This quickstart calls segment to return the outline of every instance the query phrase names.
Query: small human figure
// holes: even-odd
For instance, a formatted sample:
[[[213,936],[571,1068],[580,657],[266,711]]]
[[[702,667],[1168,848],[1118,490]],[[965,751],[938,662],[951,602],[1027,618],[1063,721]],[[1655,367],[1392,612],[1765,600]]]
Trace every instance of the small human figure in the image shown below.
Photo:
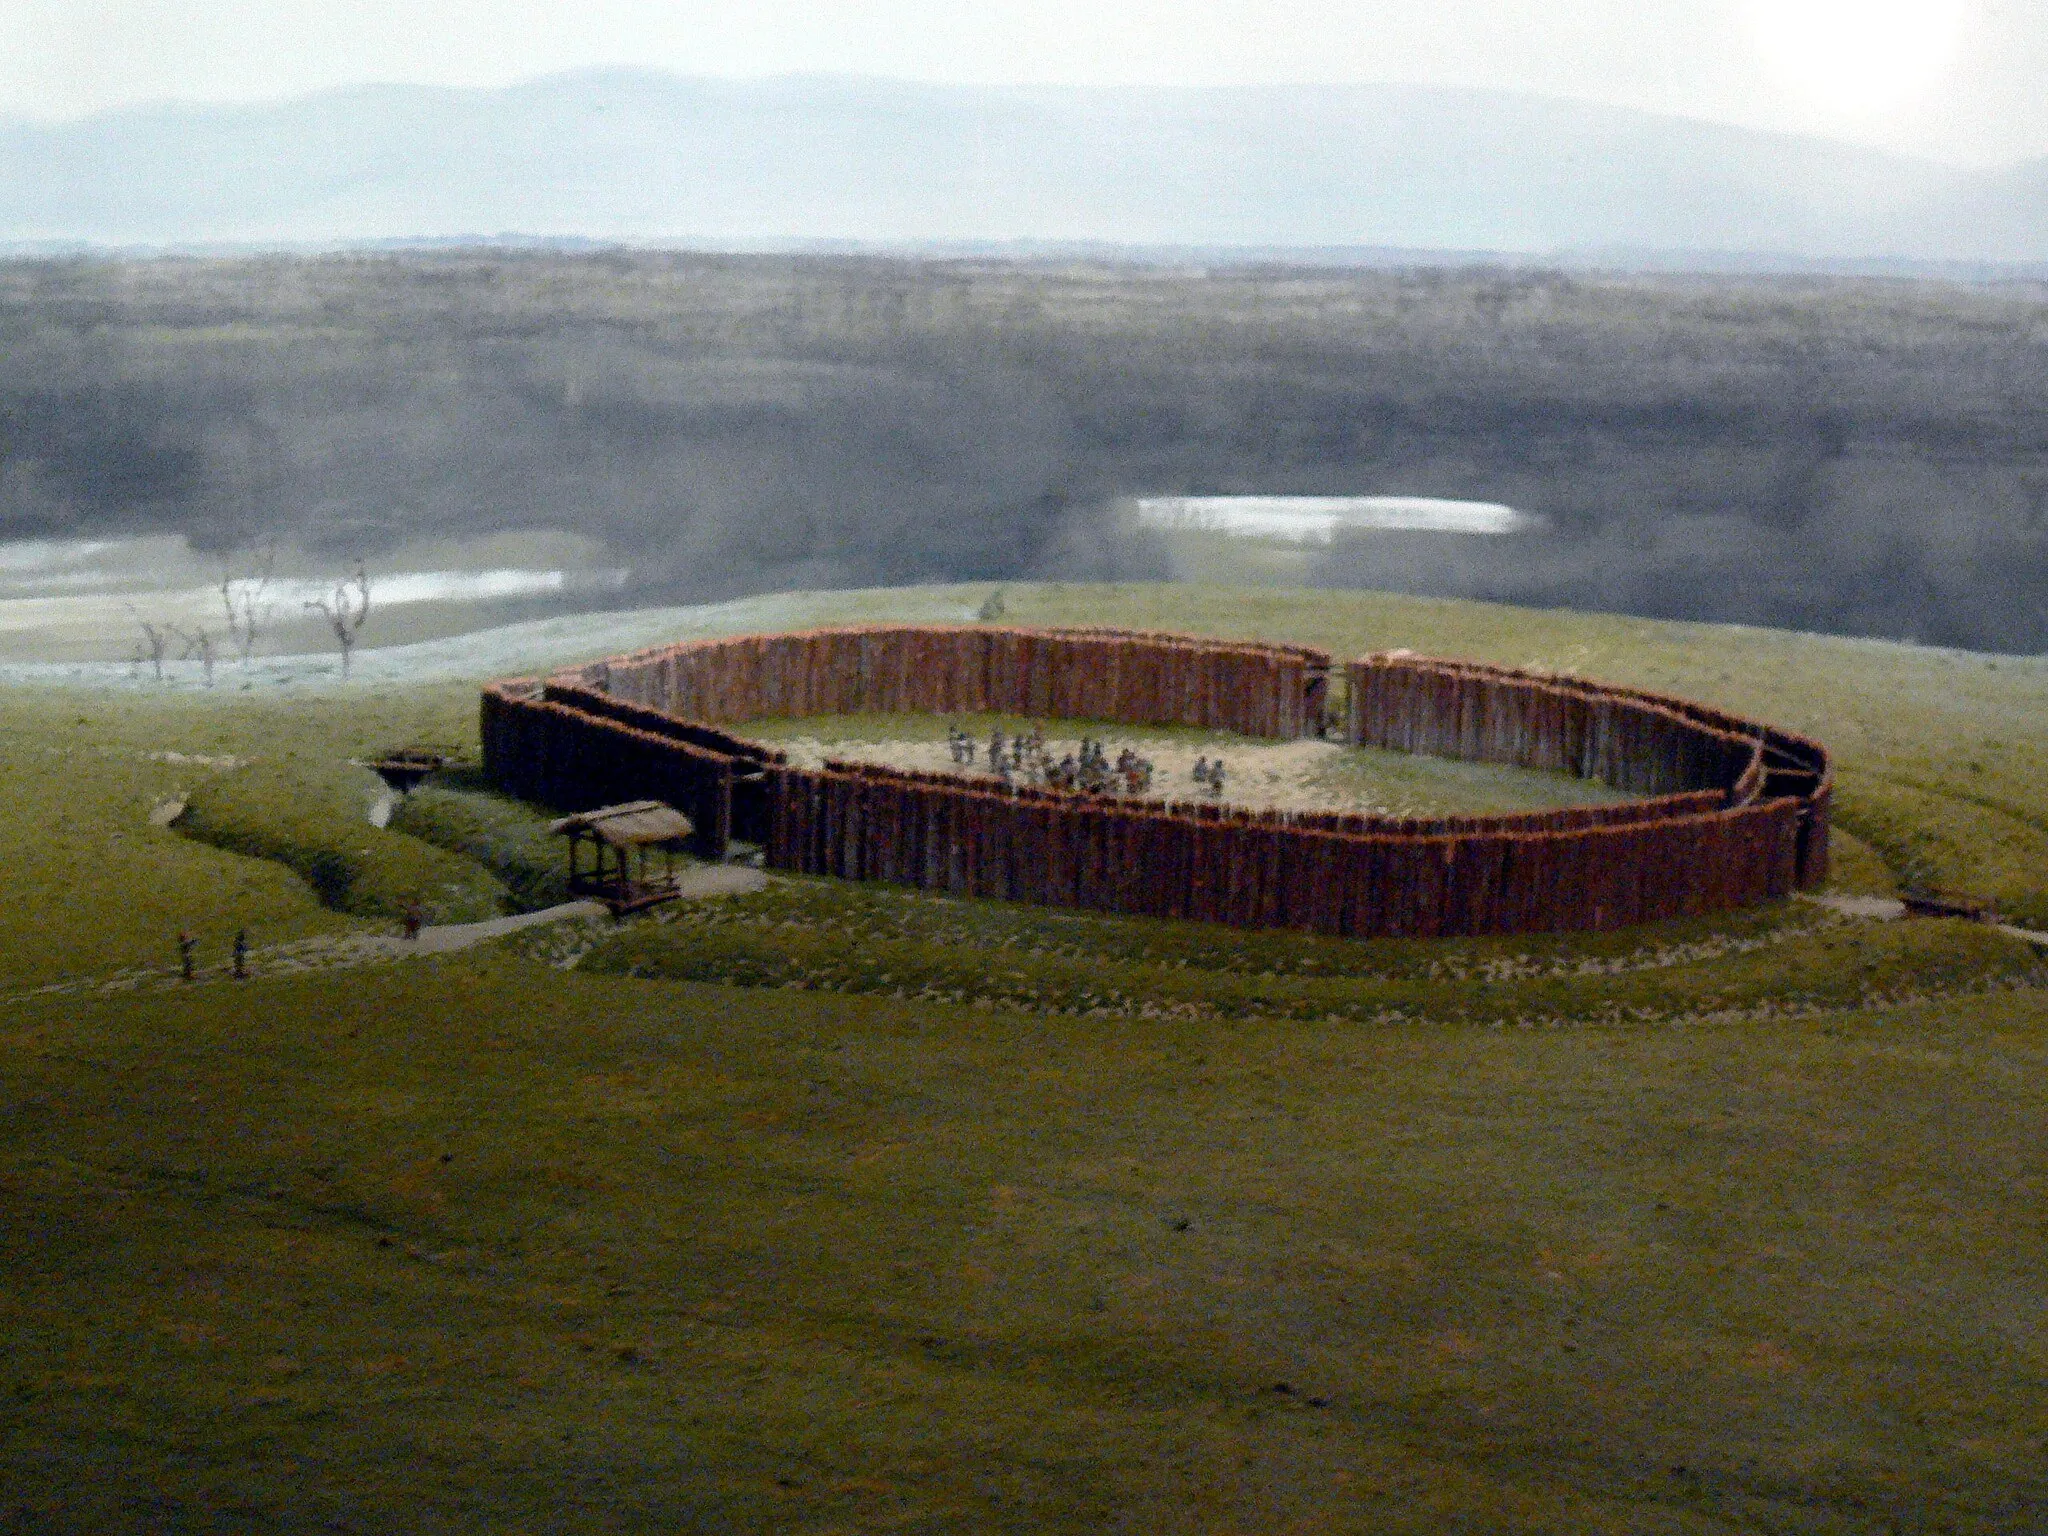
[[[1207,784],[1209,780],[1209,766],[1205,753],[1198,756],[1194,766],[1192,776],[1197,784]]]
[[[401,916],[404,938],[408,941],[418,941],[424,920],[423,910],[417,898],[409,898],[404,905]]]
[[[988,760],[993,771],[1000,763],[1004,755],[1005,737],[999,724],[992,731],[989,743]]]
[[[188,983],[196,980],[196,939],[187,931],[180,929],[177,941],[179,956],[181,980]]]
[[[1078,765],[1075,757],[1071,752],[1064,756],[1057,769],[1057,779],[1058,787],[1069,790],[1075,787],[1079,774]]]
[[[1225,768],[1223,760],[1219,757],[1211,766],[1209,782],[1212,795],[1219,797],[1223,794],[1225,783]]]
[[[235,979],[247,979],[249,947],[245,929],[238,928],[233,942],[232,957],[232,974]]]

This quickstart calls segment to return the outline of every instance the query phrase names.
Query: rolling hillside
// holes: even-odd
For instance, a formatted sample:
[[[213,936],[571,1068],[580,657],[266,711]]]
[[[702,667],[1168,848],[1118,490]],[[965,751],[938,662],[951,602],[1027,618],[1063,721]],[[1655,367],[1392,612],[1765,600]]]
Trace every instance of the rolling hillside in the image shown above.
[[[626,923],[566,923],[465,952],[409,958],[350,948],[423,892],[440,920],[552,899],[561,864],[543,812],[450,777],[381,830],[362,819],[373,781],[347,759],[400,739],[465,740],[477,703],[452,653],[430,681],[387,671],[301,695],[0,688],[8,869],[27,899],[0,906],[0,1290],[9,1349],[0,1412],[0,1527],[60,1536],[189,1530],[1018,1531],[1700,1532],[2006,1536],[2046,1507],[2039,1244],[2047,971],[2028,945],[1972,923],[1862,921],[1804,902],[1608,935],[1363,943],[947,899],[875,885],[792,878]],[[2048,670],[2034,660],[1372,595],[1149,587],[1011,586],[1008,617],[1283,637],[1350,651],[1394,644],[1640,681],[1821,733],[1841,756],[1839,891],[1931,876],[2048,912]],[[799,594],[665,620],[673,629],[872,618],[980,601],[989,590]],[[629,636],[535,626],[473,646],[470,667],[566,661]],[[190,834],[149,819],[174,790],[197,808]],[[226,974],[236,929],[254,940],[252,977]],[[199,979],[177,979],[178,931],[196,936]]]
[[[1388,247],[1448,251],[1774,253],[1784,257],[2037,262],[2048,258],[2048,203],[2038,174],[1967,173],[1823,140],[1511,93],[1402,86],[1123,89],[955,87],[832,75],[733,81],[605,69],[559,75],[496,91],[370,86],[258,106],[133,108],[60,125],[0,124],[0,241],[115,244],[323,242],[497,234],[714,243],[1003,241],[1108,242],[1159,246]]]

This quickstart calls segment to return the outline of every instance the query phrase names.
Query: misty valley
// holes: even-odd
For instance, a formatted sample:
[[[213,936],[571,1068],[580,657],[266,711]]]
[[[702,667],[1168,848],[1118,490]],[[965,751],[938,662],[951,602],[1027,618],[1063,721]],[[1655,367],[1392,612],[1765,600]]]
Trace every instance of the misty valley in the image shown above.
[[[1373,589],[1805,629],[2010,652],[2048,649],[2048,290],[1849,278],[1611,276],[1480,269],[1378,270],[463,249],[319,256],[12,261],[0,277],[0,541],[183,539],[179,559],[214,573],[282,541],[309,580],[365,562],[390,574],[426,572],[418,546],[579,539],[572,563],[451,562],[454,569],[588,572],[505,605],[396,623],[371,644],[552,610],[712,600],[759,592],[957,581],[1203,578]],[[1494,503],[1526,515],[1492,536],[1344,525],[1310,552],[1178,536],[1128,512],[1131,498],[1404,496]],[[48,655],[128,655],[132,621],[110,610],[103,639],[50,636]],[[4,570],[0,632],[26,636],[42,619],[6,604],[90,593],[30,592]],[[9,660],[44,642],[5,642]]]

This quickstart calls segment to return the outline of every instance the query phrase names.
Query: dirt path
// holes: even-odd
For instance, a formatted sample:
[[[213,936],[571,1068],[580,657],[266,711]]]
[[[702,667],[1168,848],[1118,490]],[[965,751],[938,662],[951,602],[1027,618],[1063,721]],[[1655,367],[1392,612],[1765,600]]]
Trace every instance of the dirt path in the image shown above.
[[[1799,899],[1853,918],[1876,921],[1900,921],[1909,915],[1904,902],[1896,898],[1868,895],[1817,895],[1800,892]],[[1992,925],[2002,934],[2042,948],[2048,948],[2048,933],[2024,928],[2011,924],[1999,923]]]
[[[398,934],[365,932],[319,936],[250,950],[248,964],[251,976],[270,977],[397,961],[416,956],[448,954],[531,928],[576,920],[590,921],[607,917],[607,909],[600,902],[585,900],[560,904],[546,909],[471,923],[427,926],[411,941]],[[122,971],[106,977],[69,979],[1,998],[1,1004],[62,995],[102,995],[149,990],[174,990],[185,985],[175,967],[144,967]],[[769,878],[759,870],[734,866],[703,866],[678,874],[681,898],[691,900],[746,893],[764,888]],[[200,969],[194,984],[233,979],[230,965],[217,962]]]

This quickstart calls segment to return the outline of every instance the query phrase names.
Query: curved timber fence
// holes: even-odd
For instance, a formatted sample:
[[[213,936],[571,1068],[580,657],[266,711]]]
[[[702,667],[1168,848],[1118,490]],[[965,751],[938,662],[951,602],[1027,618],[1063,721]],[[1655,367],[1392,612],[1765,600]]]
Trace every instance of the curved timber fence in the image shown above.
[[[623,656],[548,677],[494,682],[482,694],[485,771],[504,789],[572,812],[637,797],[663,799],[690,814],[705,852],[721,854],[732,839],[760,844],[769,867],[1046,904],[1348,935],[1438,936],[1611,927],[1735,908],[1817,884],[1826,876],[1830,765],[1817,743],[1680,699],[1471,663],[1381,654],[1350,663],[1341,717],[1330,708],[1330,658],[1307,648],[1146,633],[963,626],[847,628],[694,642]],[[1571,773],[1638,794],[1626,803],[1486,817],[1405,818],[1325,812],[1270,812],[1035,789],[856,763],[805,769],[736,730],[749,718],[879,712],[979,713],[1210,728],[1275,739],[1339,732],[1349,743]]]

